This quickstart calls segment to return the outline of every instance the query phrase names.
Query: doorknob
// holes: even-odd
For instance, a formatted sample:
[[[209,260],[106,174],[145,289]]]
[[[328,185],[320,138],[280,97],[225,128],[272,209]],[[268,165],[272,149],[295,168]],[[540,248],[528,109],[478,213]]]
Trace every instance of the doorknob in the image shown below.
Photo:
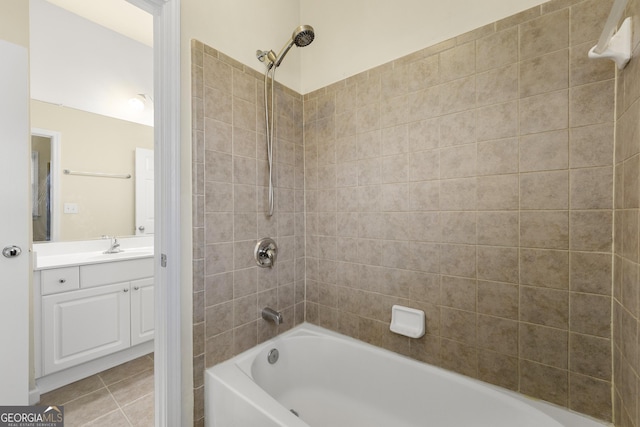
[[[145,228],[142,224],[141,226],[138,227],[138,230],[142,232],[144,232]]]
[[[14,245],[12,246],[8,246],[4,248],[2,252],[3,256],[7,257],[8,258],[16,257],[20,255],[22,251],[20,247]]]

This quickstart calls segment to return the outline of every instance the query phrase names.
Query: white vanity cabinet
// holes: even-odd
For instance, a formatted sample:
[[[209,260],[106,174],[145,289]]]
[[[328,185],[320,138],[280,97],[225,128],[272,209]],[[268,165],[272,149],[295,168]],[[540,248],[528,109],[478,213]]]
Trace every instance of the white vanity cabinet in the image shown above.
[[[154,294],[154,282],[151,277],[146,279],[132,281],[130,294],[131,302],[131,345],[136,345],[154,339],[154,307],[155,303]]]
[[[105,356],[132,351],[132,347],[148,348],[140,345],[154,339],[154,297],[153,258],[139,259],[70,266],[40,270],[34,275],[36,312],[40,318],[37,322],[36,339],[40,341],[39,361],[41,370],[39,377],[43,377],[102,358],[103,365]]]
[[[48,374],[130,347],[130,310],[129,283],[117,283],[112,285],[42,296],[43,342],[42,350],[43,374]]]

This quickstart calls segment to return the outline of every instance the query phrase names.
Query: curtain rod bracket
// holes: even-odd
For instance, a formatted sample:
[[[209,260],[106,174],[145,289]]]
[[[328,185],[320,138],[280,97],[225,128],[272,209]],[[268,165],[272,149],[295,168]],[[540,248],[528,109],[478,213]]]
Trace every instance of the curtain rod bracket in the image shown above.
[[[617,65],[618,69],[622,70],[630,60],[632,55],[631,49],[632,39],[632,18],[628,17],[624,21],[616,33],[611,38],[605,49],[600,53],[596,53],[595,51],[598,46],[594,46],[589,52],[589,58],[594,59],[604,58],[613,60]]]

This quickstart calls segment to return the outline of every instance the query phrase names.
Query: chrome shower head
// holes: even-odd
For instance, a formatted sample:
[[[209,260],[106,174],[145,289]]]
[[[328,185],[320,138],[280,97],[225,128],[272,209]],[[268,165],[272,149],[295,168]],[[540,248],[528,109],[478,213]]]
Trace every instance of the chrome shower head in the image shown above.
[[[309,25],[301,25],[295,29],[290,40],[281,51],[278,55],[273,65],[278,67],[288,52],[294,44],[299,47],[303,47],[307,46],[312,43],[315,37],[314,29]]]
[[[292,36],[292,40],[294,41],[295,45],[299,47],[303,47],[307,46],[313,42],[315,35],[313,27],[309,25],[301,25],[295,29]]]

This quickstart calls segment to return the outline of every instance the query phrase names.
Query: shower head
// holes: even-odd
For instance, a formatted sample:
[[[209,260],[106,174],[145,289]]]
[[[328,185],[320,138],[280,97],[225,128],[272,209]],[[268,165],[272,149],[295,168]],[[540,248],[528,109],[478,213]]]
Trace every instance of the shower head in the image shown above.
[[[315,35],[313,27],[309,25],[302,25],[297,27],[294,31],[290,40],[283,48],[276,58],[276,60],[272,62],[275,67],[279,67],[282,61],[288,52],[293,46],[294,44],[298,47],[303,47],[307,46],[313,42]]]
[[[300,47],[304,47],[312,43],[315,37],[314,30],[310,25],[301,25],[294,30],[292,37],[292,39],[296,46]]]

